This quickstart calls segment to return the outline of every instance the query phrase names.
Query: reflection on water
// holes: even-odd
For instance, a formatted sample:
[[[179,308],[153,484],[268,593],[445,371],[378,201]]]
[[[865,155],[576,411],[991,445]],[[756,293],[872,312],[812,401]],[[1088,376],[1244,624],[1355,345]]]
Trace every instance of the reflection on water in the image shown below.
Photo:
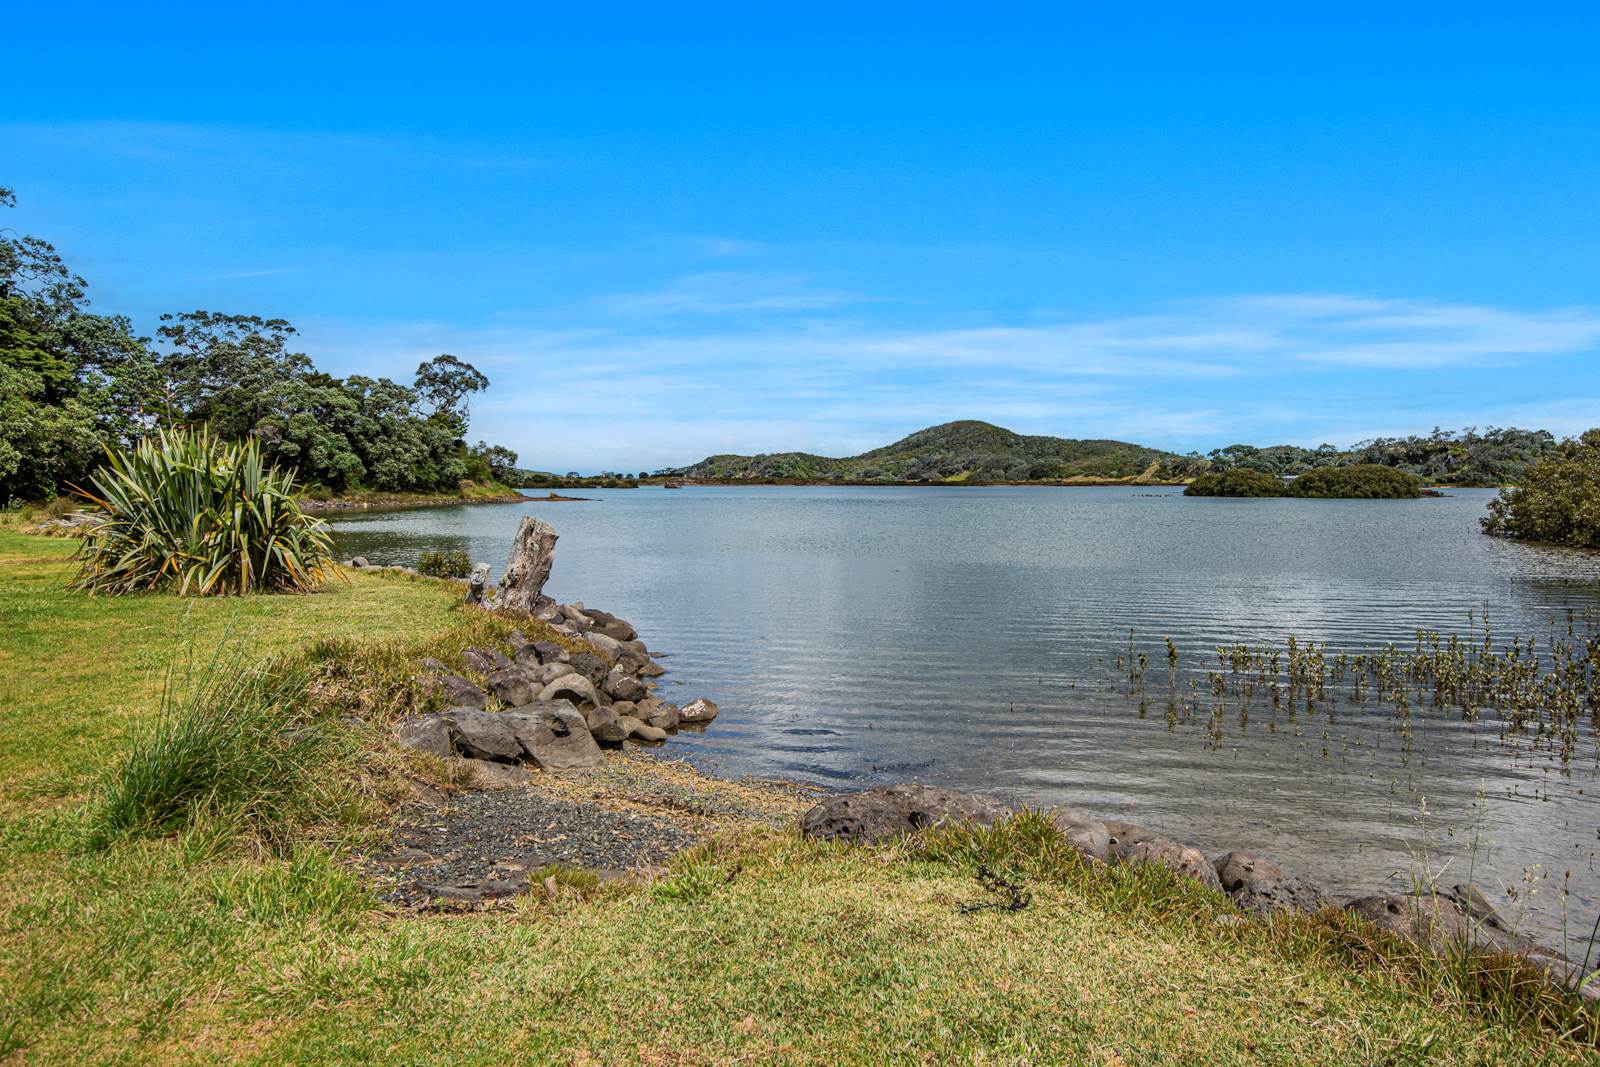
[[[410,563],[425,548],[457,548],[499,567],[521,514],[546,518],[562,535],[548,592],[623,614],[665,654],[664,697],[709,696],[724,709],[711,731],[677,737],[670,750],[710,768],[858,787],[913,777],[1036,803],[1070,802],[1190,837],[1208,848],[1245,847],[1275,855],[1347,893],[1401,884],[1424,858],[1453,879],[1520,888],[1522,901],[1506,911],[1550,937],[1560,929],[1564,881],[1570,927],[1586,936],[1600,902],[1600,809],[1592,728],[1569,765],[1501,744],[1496,724],[1420,715],[1402,740],[1387,708],[1330,701],[1308,716],[1169,722],[1162,698],[1134,692],[1115,666],[1132,630],[1155,675],[1165,673],[1168,636],[1201,678],[1219,645],[1325,641],[1331,653],[1413,644],[1419,628],[1466,635],[1490,619],[1496,635],[1543,633],[1569,609],[1600,608],[1600,554],[1531,547],[1483,537],[1475,525],[1492,493],[1471,490],[1419,501],[1196,500],[1165,490],[1053,489],[685,488],[680,490],[584,491],[593,502],[467,507],[350,516],[335,520],[341,554]]]

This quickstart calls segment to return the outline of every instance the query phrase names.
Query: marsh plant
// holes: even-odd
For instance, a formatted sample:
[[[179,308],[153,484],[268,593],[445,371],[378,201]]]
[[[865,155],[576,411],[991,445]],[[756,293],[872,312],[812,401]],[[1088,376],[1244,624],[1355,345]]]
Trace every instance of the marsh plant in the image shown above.
[[[446,550],[427,550],[422,553],[417,564],[418,571],[425,575],[442,578],[464,578],[469,576],[472,570],[472,560],[466,552]]]
[[[255,439],[236,444],[222,440],[203,429],[163,431],[122,452],[109,452],[106,464],[92,477],[92,490],[77,489],[103,520],[89,530],[76,556],[81,568],[72,585],[91,594],[170,591],[182,596],[231,595],[273,591],[306,591],[319,587],[332,572],[332,533],[324,522],[302,512],[295,499],[294,474],[266,463]]]

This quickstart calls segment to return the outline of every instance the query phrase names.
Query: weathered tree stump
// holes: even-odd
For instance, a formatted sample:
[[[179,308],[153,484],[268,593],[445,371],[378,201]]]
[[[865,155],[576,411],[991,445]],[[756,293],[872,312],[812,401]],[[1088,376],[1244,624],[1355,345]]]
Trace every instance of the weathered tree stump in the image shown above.
[[[477,564],[472,570],[468,585],[467,603],[473,605],[486,606],[491,593],[489,582],[490,569],[488,564]]]
[[[549,576],[553,563],[554,550],[558,535],[547,522],[524,515],[514,539],[502,581],[500,606],[506,610],[530,614],[536,611],[542,597],[542,588]]]

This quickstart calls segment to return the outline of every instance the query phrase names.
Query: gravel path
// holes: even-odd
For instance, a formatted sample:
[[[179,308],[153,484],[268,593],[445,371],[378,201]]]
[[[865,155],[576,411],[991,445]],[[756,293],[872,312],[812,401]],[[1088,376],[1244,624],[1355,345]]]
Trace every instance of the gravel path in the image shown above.
[[[467,794],[426,812],[398,832],[390,850],[369,858],[365,865],[384,885],[386,899],[413,907],[440,900],[474,903],[512,896],[528,887],[528,872],[556,863],[596,870],[606,877],[640,867],[658,866],[696,842],[699,836],[668,821],[552,796],[530,789],[511,789],[506,791]]]

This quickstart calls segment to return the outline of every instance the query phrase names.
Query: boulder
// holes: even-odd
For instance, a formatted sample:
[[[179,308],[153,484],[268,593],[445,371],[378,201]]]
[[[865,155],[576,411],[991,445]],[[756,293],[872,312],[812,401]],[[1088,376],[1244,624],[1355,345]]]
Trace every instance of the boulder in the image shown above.
[[[591,767],[602,763],[603,756],[589,731],[584,716],[564,700],[549,703],[532,705],[503,715],[528,758],[544,769],[557,770]]]
[[[530,516],[523,516],[513,541],[501,584],[501,604],[506,610],[534,615],[541,606],[542,591],[552,567],[557,534],[548,523]]]
[[[547,684],[538,694],[537,699],[542,702],[557,700],[566,700],[576,705],[598,705],[603,703],[593,685],[581,675],[569,673]]]
[[[1254,914],[1293,911],[1314,914],[1331,905],[1331,901],[1319,886],[1285,871],[1271,860],[1253,853],[1235,850],[1220,857],[1213,863],[1222,888],[1242,911]]]
[[[647,660],[642,664],[633,669],[633,673],[642,677],[653,678],[666,674],[666,669],[659,664],[652,660]]]
[[[1051,822],[1060,830],[1071,845],[1088,859],[1099,862],[1106,862],[1110,857],[1110,847],[1109,834],[1104,821],[1096,819],[1077,809],[1063,806],[1047,812]]]
[[[560,645],[554,642],[537,641],[532,644],[543,663],[560,662],[570,662],[570,653]]]
[[[440,660],[433,657],[424,657],[419,661],[419,665],[423,670],[433,674],[443,675],[451,672],[451,668]]]
[[[468,680],[457,675],[449,674],[438,678],[433,688],[437,692],[442,693],[452,706],[484,708],[487,704],[487,694]]]
[[[632,740],[639,741],[657,743],[665,741],[668,735],[664,729],[657,728],[630,717],[623,717],[624,724],[630,726],[630,736]]]
[[[620,643],[625,653],[633,655],[644,660],[648,660],[650,656],[650,652],[642,641],[635,639],[623,640]]]
[[[634,702],[618,700],[620,701],[613,701],[612,708],[619,716],[633,716],[637,718],[643,718]]]
[[[1470,943],[1472,924],[1470,919],[1456,902],[1440,895],[1425,894],[1421,895],[1373,895],[1352,900],[1344,906],[1347,910],[1388,932],[1437,952],[1458,950]]]
[[[588,629],[594,626],[594,620],[584,612],[580,603],[560,605],[560,614],[568,623],[581,629]]]
[[[1134,864],[1154,863],[1164,866],[1178,874],[1196,879],[1208,887],[1220,891],[1221,884],[1216,871],[1200,850],[1165,838],[1156,838],[1138,843],[1129,849],[1123,862]]]
[[[529,674],[521,668],[512,667],[497,670],[489,674],[486,680],[490,690],[504,707],[518,707],[530,703],[536,696],[540,687]]]
[[[522,756],[522,748],[502,715],[470,707],[454,707],[443,713],[442,718],[448,726],[452,743],[463,756],[474,759],[514,762]]]
[[[634,641],[638,636],[633,626],[626,621],[608,612],[586,607],[585,612],[590,618],[594,627],[616,640],[623,642]]]
[[[645,698],[648,694],[644,684],[634,677],[617,668],[613,668],[606,677],[602,689],[615,700],[622,700],[636,702]]]
[[[584,635],[584,640],[596,649],[609,660],[616,660],[623,654],[623,648],[620,643],[602,633],[596,632],[590,632]]]
[[[610,666],[606,660],[593,653],[579,653],[570,655],[567,662],[573,671],[585,677],[595,686],[600,686],[609,672]]]
[[[528,671],[529,675],[541,688],[562,677],[575,675],[582,677],[570,664],[562,663],[547,663]]]
[[[610,706],[596,706],[585,711],[585,719],[591,734],[598,741],[614,744],[621,744],[629,735],[629,730],[617,713]]]
[[[534,641],[532,642],[523,642],[515,646],[512,658],[517,665],[530,669],[541,665],[568,661],[568,654],[561,646],[552,642]]]
[[[487,650],[476,647],[469,647],[463,650],[462,659],[470,669],[485,675],[513,665],[510,659],[497,651]]]
[[[366,556],[355,556],[350,562],[350,566],[356,569],[364,569],[372,566]]]
[[[808,810],[801,818],[801,832],[813,837],[875,842],[941,825],[967,823],[986,826],[1012,813],[1008,806],[993,797],[916,784],[900,784],[851,794],[829,797]]]
[[[640,706],[640,711],[644,713],[643,717],[647,724],[667,731],[676,731],[681,723],[680,710],[676,705],[659,701],[655,701],[652,705],[648,702]]]
[[[1125,859],[1129,851],[1138,844],[1154,840],[1167,840],[1164,836],[1145,827],[1119,820],[1106,820],[1105,825],[1108,832],[1110,853],[1113,858],[1119,861]]]
[[[679,710],[680,723],[690,725],[702,725],[710,722],[716,718],[719,712],[718,705],[701,697],[683,706]]]
[[[458,779],[467,788],[481,790],[503,790],[531,784],[532,776],[528,769],[522,766],[469,758],[457,758],[450,763]]]
[[[449,729],[443,717],[439,715],[426,715],[403,719],[396,725],[396,742],[403,748],[446,759],[454,754]]]

